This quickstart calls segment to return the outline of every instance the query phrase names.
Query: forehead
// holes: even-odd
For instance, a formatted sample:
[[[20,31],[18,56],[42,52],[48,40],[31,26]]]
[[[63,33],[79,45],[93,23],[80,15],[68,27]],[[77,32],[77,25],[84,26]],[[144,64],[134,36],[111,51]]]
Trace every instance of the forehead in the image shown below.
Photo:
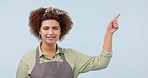
[[[50,20],[46,20],[42,21],[42,26],[59,26],[59,22],[53,19],[48,19]]]

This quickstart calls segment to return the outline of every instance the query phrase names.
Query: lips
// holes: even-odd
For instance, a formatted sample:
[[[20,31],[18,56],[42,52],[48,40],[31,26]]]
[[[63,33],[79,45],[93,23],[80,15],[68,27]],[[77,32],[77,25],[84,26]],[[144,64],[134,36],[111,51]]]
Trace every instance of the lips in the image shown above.
[[[49,36],[51,37],[46,37],[47,39],[52,40],[56,38],[55,36]]]

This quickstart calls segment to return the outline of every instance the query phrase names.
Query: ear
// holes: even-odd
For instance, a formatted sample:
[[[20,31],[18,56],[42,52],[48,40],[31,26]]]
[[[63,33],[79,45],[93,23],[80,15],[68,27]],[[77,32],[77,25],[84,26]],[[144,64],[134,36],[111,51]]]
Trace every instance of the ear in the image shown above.
[[[40,33],[42,32],[38,31],[39,34],[42,34]]]
[[[42,32],[38,31],[39,37],[41,40],[41,33]]]
[[[41,34],[40,29],[38,31],[39,34]]]
[[[60,34],[61,36],[61,31]]]

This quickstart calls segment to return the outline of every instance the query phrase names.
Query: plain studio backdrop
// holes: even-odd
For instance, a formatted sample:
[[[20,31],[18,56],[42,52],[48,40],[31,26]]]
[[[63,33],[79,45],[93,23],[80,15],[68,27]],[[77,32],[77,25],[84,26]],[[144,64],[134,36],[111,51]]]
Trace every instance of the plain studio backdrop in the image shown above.
[[[148,0],[72,0],[16,0],[0,0],[0,50],[1,48],[0,55],[0,74],[1,78],[15,78],[18,64],[23,54],[30,50],[34,49],[39,45],[39,41],[31,34],[28,24],[28,18],[31,11],[40,7],[54,7],[62,9],[67,11],[72,19],[74,24],[72,29],[62,42],[57,43],[62,47],[66,47],[75,49],[83,53],[94,56],[99,54],[99,51],[103,43],[104,34],[107,26],[111,19],[119,13],[121,14],[118,20],[119,26],[119,30],[114,34],[113,43],[113,56],[109,65],[107,69],[105,69],[98,71],[94,71],[79,75],[79,78],[148,78],[147,71],[148,73],[148,40],[148,10],[145,8],[148,7]]]

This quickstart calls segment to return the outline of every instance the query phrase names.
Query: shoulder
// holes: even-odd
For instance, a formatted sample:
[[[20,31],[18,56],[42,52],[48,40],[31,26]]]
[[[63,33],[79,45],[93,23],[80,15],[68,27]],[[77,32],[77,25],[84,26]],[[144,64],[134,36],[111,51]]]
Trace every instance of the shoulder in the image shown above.
[[[25,53],[23,54],[25,55],[23,55],[21,60],[26,63],[35,59],[36,54],[36,50],[34,49],[29,51]]]
[[[75,49],[71,48],[62,48],[62,52],[63,51],[65,55],[72,57],[77,57],[75,56],[80,55],[83,54],[79,51]]]
[[[67,61],[71,66],[72,67],[76,66],[75,65],[75,62],[78,60],[76,59],[77,53],[76,55],[77,51],[75,49],[69,48],[62,48],[62,52],[63,52],[65,57]]]
[[[64,53],[73,54],[77,52],[75,49],[69,48],[62,48],[62,50]]]

